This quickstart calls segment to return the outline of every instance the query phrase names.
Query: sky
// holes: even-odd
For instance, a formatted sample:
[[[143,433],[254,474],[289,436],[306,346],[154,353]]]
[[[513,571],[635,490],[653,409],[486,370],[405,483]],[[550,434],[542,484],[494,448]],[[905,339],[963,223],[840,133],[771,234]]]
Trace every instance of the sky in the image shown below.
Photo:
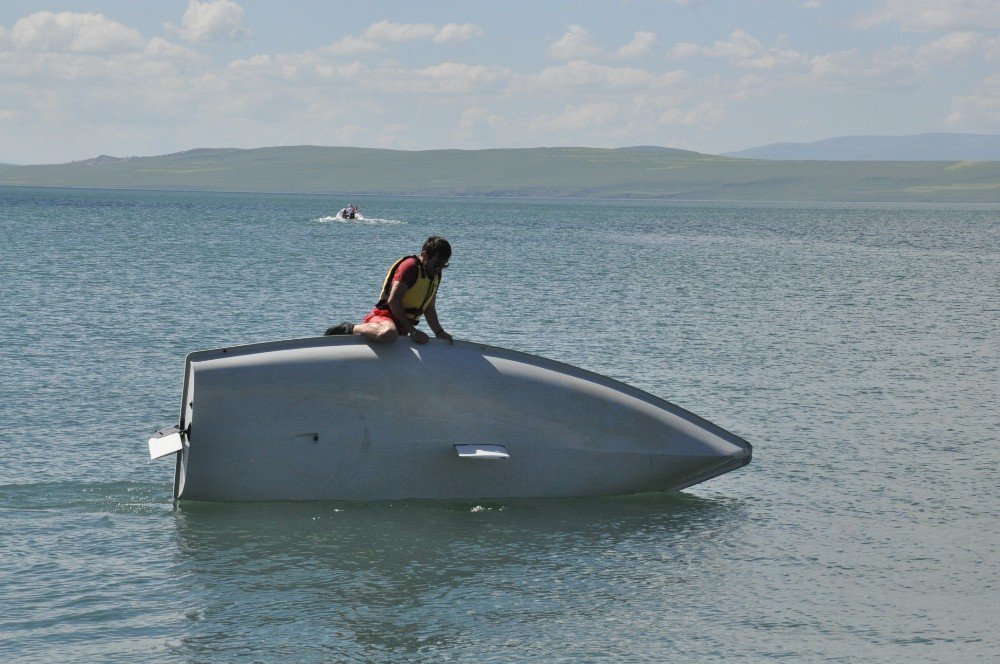
[[[508,148],[554,146],[614,147],[656,145],[716,154],[778,142],[809,142],[844,135],[902,135],[929,132],[1000,133],[1000,0],[504,0],[466,1],[290,0],[4,0],[0,5],[0,163],[60,163],[99,156],[152,156],[202,147],[252,148],[279,145],[353,146],[409,150]]]

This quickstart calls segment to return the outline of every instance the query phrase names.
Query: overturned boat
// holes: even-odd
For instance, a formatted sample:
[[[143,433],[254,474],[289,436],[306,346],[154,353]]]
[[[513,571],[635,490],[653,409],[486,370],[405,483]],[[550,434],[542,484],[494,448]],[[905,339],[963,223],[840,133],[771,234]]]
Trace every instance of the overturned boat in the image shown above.
[[[357,337],[317,337],[194,352],[187,356],[179,425],[160,432],[148,442],[152,459],[176,454],[174,498],[211,501],[442,499],[585,496],[682,489],[750,463],[752,448],[747,441],[671,403],[607,377],[533,355],[471,342],[370,344]]]

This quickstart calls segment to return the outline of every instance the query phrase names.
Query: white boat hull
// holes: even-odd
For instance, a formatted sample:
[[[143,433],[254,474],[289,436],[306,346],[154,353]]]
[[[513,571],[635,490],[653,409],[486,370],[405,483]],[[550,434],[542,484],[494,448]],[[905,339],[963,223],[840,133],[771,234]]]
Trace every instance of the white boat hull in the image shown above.
[[[386,345],[369,344],[355,337],[317,337],[198,352],[187,356],[181,423],[183,445],[177,456],[174,498],[229,501],[272,500],[375,500],[416,498],[451,499],[603,495],[684,488],[749,463],[752,450],[748,442],[668,402],[614,380],[570,366],[523,353],[468,342],[413,344],[408,340]]]

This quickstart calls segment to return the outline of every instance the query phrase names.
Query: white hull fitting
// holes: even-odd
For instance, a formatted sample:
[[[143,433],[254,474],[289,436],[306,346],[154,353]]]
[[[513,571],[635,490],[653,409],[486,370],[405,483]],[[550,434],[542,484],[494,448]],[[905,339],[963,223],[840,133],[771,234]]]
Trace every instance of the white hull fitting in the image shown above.
[[[434,339],[421,347],[404,340],[388,345],[371,344],[354,337],[316,337],[196,352],[187,356],[180,426],[149,442],[152,457],[177,452],[174,499],[231,501],[304,500],[464,499],[606,495],[686,488],[749,463],[753,449],[747,441],[664,400],[604,376],[525,353],[468,342],[445,343]]]

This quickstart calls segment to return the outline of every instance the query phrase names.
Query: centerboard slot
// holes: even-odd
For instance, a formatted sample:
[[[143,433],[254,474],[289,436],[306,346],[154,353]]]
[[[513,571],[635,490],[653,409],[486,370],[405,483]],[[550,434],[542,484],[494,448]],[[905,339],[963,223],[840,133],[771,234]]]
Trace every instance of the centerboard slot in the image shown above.
[[[481,459],[509,459],[510,456],[505,446],[499,445],[471,444],[457,444],[453,446],[460,458]]]

